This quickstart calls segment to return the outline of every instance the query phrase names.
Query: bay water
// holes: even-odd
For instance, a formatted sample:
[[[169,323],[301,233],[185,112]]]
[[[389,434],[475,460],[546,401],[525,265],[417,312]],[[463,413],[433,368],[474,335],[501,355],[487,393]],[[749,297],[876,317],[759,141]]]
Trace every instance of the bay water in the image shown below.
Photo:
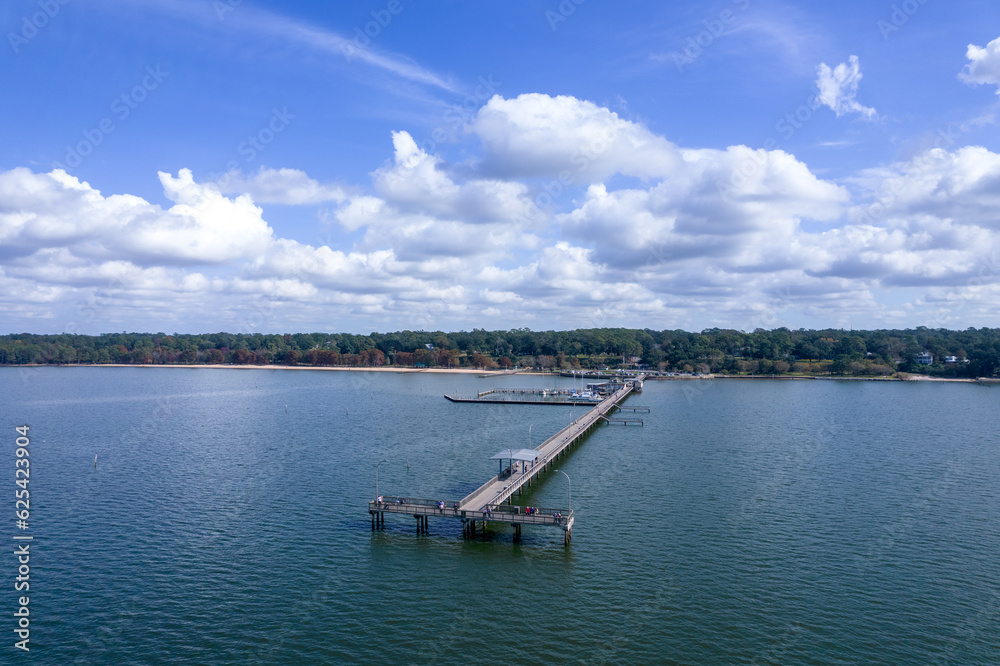
[[[417,536],[414,518],[387,514],[385,530],[372,532],[366,503],[375,496],[376,464],[380,494],[457,501],[497,471],[489,456],[501,449],[534,447],[582,412],[584,408],[449,403],[443,393],[469,395],[495,387],[570,387],[575,380],[529,375],[482,378],[459,374],[179,368],[0,368],[0,441],[3,445],[7,555],[1,556],[0,635],[14,664],[17,559],[12,536],[31,533],[30,658],[37,663],[680,663],[685,664],[1000,663],[1000,386],[955,383],[732,380],[650,381],[625,403],[651,407],[641,426],[602,425],[559,464],[571,479],[551,473],[518,500],[525,505],[574,508],[576,522],[569,548],[558,530],[526,527],[517,545],[508,527],[496,526],[475,539],[462,539],[459,521],[430,518],[429,534]],[[31,519],[27,533],[15,527],[15,426],[30,425]]]

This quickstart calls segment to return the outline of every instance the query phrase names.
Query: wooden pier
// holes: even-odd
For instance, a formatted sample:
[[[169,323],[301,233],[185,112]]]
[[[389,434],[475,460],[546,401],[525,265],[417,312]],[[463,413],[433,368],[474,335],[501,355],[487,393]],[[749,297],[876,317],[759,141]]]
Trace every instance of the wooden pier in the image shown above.
[[[452,402],[462,403],[554,405],[593,407],[601,402],[604,396],[600,399],[584,398],[576,395],[577,392],[571,389],[515,388],[494,388],[484,391],[478,392],[475,397],[463,397],[445,394],[445,398]]]
[[[427,530],[427,519],[432,516],[462,520],[463,536],[473,536],[489,522],[509,523],[513,527],[515,542],[520,540],[521,526],[525,524],[558,527],[564,531],[564,544],[570,544],[574,519],[572,509],[536,509],[531,513],[526,513],[526,508],[506,503],[515,493],[519,494],[542,474],[553,468],[555,462],[562,457],[589,432],[605,421],[609,421],[609,414],[641,384],[641,376],[637,382],[629,382],[596,405],[589,403],[593,407],[534,449],[511,452],[511,464],[460,501],[429,500],[400,497],[380,497],[369,503],[373,531],[383,526],[385,513],[409,514],[416,518],[418,534]]]
[[[463,403],[506,404],[537,405],[551,405],[593,407],[600,403],[591,400],[583,401],[570,398],[558,399],[544,399],[493,397],[463,398],[448,395],[443,396],[451,402]]]
[[[635,425],[644,426],[643,419],[636,417],[611,417],[607,419],[609,424],[628,425]]]

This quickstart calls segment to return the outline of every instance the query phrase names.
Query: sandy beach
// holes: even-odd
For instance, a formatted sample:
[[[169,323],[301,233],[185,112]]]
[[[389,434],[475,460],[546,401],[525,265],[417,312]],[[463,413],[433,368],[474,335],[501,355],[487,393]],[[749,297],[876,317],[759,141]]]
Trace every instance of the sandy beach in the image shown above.
[[[500,376],[514,374],[552,374],[527,371],[515,371],[484,370],[469,368],[418,368],[389,366],[373,367],[324,366],[251,365],[217,364],[62,364],[58,365],[48,364],[25,364],[11,367],[55,367],[72,368],[95,367],[144,368],[226,369],[285,370],[320,371],[377,372],[453,374],[483,374]]]
[[[33,367],[90,368],[94,367],[141,368],[223,369],[282,370],[305,371],[328,371],[402,373],[459,374],[469,374],[499,376],[518,374],[551,376],[556,373],[533,370],[504,371],[500,370],[486,370],[470,368],[419,368],[390,366],[372,367],[263,365],[207,364],[66,364],[59,365],[47,364],[24,364],[15,366],[1,366],[22,368]],[[665,376],[649,376],[647,380],[699,380],[724,379],[811,380],[864,381],[878,381],[887,382],[910,381],[953,383],[1000,383],[1000,378],[945,378],[922,375],[910,375],[906,377],[855,377],[823,375],[814,376],[792,375],[740,375],[707,374],[700,376],[689,375]]]

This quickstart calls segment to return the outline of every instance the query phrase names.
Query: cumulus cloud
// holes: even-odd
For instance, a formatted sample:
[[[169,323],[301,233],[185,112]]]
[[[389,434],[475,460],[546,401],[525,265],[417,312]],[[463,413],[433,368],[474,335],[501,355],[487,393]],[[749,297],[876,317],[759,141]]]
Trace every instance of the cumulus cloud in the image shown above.
[[[441,159],[420,149],[408,133],[393,133],[394,159],[373,173],[375,196],[364,194],[351,197],[334,214],[334,219],[347,231],[365,230],[358,249],[369,251],[391,248],[401,260],[412,261],[445,258],[483,258],[507,256],[515,249],[535,246],[538,241],[530,229],[540,218],[535,214],[537,207],[529,197],[527,186],[519,182],[477,178],[459,181],[446,169]]]
[[[254,202],[293,205],[303,205],[333,202],[340,203],[346,200],[347,194],[341,186],[329,184],[325,185],[311,178],[303,171],[289,168],[271,169],[261,167],[257,172],[247,177],[238,170],[230,171],[217,180],[216,184],[221,192],[228,195],[249,195]]]
[[[974,224],[1000,231],[1000,218],[996,215],[1000,205],[1000,155],[980,146],[968,146],[952,152],[942,149],[933,149],[885,169],[862,173],[862,181],[873,182],[873,202],[854,208],[852,216],[863,221],[897,218],[913,219],[925,215],[962,224]]]
[[[393,132],[394,158],[392,163],[377,170],[374,175],[375,190],[397,211],[410,214],[422,214],[473,223],[509,222],[524,217],[532,202],[527,197],[528,189],[523,183],[496,179],[472,179],[459,184],[447,171],[441,159],[420,149],[408,132]]]
[[[59,169],[46,174],[35,174],[24,167],[0,173],[0,234],[5,254],[26,255],[43,248],[68,247],[77,256],[103,260],[126,258],[140,263],[201,264],[222,263],[259,254],[271,242],[272,230],[262,218],[262,211],[246,196],[228,199],[212,186],[195,183],[190,170],[181,170],[176,177],[162,172],[158,174],[165,196],[175,204],[165,209],[132,195],[103,196],[98,190]]]
[[[966,57],[970,61],[959,75],[961,80],[971,85],[998,85],[997,94],[1000,94],[1000,37],[990,42],[985,47],[969,44],[967,48]]]
[[[483,152],[457,166],[419,148],[407,132],[394,132],[390,158],[372,172],[370,187],[346,190],[293,169],[263,169],[247,176],[235,171],[228,185],[196,182],[188,170],[158,174],[169,205],[159,206],[129,194],[109,196],[60,170],[41,175],[24,168],[0,172],[0,307],[23,329],[44,320],[57,330],[71,320],[91,318],[95,331],[145,328],[164,331],[166,322],[187,322],[177,329],[289,330],[318,327],[346,330],[534,325],[548,327],[639,325],[671,327],[731,326],[747,330],[791,324],[782,313],[794,313],[796,323],[919,323],[919,313],[940,310],[943,290],[960,290],[971,314],[1000,306],[1000,228],[1000,155],[981,147],[929,151],[905,161],[858,174],[844,183],[823,179],[791,153],[739,145],[722,148],[681,147],[588,101],[524,94],[510,101],[495,97],[467,128],[483,139]],[[331,219],[349,234],[350,246],[334,247],[277,237],[255,201],[301,205],[335,204]],[[605,147],[567,180],[559,180],[578,143],[598,135],[602,127],[613,128]],[[916,294],[910,304],[884,306],[888,291],[903,287]],[[566,183],[561,198],[537,186],[537,178]],[[615,175],[633,176],[625,186]]]
[[[643,178],[657,178],[673,172],[681,158],[675,145],[663,137],[655,135],[642,125],[623,119],[609,109],[572,97],[531,93],[508,100],[496,95],[480,108],[467,129],[482,141],[485,152],[481,165],[484,171],[508,178],[557,177],[564,173],[574,180],[588,183],[603,181],[616,173]]]
[[[761,262],[775,268],[761,257],[762,253],[773,256],[796,232],[800,219],[831,220],[839,215],[847,201],[847,192],[839,186],[817,179],[805,165],[783,151],[762,151],[739,146],[722,151],[713,149],[685,150],[676,172],[653,187],[642,189],[624,189],[609,193],[604,186],[591,186],[581,207],[561,217],[567,234],[595,245],[597,255],[603,262],[625,269],[629,267],[724,260],[732,266]]]
[[[874,108],[864,106],[857,101],[858,87],[862,77],[859,60],[856,55],[850,55],[848,63],[841,63],[832,69],[824,63],[818,65],[816,85],[819,90],[819,101],[833,110],[838,117],[848,113],[856,113],[870,120],[878,118]]]

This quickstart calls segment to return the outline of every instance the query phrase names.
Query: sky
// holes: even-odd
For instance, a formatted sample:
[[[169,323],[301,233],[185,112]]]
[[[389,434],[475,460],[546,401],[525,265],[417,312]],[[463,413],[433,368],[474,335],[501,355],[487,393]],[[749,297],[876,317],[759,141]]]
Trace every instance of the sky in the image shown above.
[[[9,0],[1,5],[0,88],[0,333],[217,332],[254,333],[624,327],[666,329],[984,327],[1000,322],[1000,5],[993,0],[918,0],[791,3],[765,0],[653,1],[543,0],[280,2],[260,0]]]

